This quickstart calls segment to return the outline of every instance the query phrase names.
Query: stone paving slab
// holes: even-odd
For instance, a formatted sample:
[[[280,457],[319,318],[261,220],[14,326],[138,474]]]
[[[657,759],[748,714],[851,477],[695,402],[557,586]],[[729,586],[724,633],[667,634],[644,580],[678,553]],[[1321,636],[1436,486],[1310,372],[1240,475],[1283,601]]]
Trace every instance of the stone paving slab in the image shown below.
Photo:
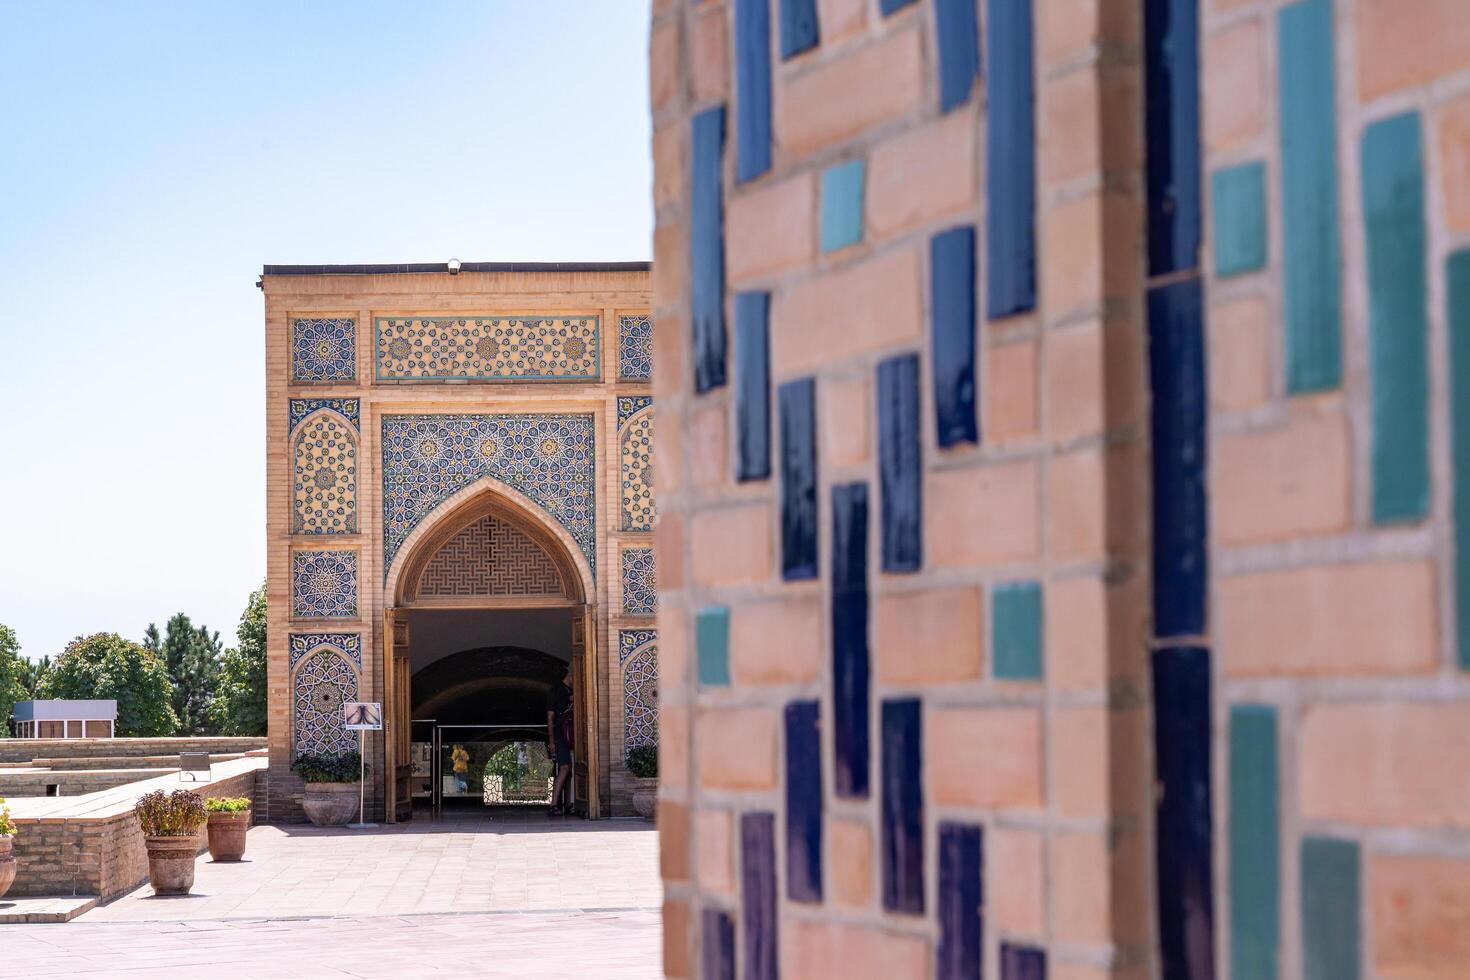
[[[59,898],[40,898],[20,897],[0,900],[0,924],[39,923],[61,923],[68,922],[97,906],[99,900],[95,895]]]

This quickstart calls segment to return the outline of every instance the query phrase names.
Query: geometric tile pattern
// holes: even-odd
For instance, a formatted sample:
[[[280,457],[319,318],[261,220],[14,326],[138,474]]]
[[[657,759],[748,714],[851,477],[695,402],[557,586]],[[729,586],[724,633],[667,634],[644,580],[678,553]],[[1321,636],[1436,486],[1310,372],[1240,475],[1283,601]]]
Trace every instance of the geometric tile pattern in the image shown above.
[[[341,653],[331,649],[320,649],[308,657],[296,671],[294,681],[294,746],[297,753],[303,752],[337,754],[355,749],[358,743],[353,732],[345,730],[342,715],[342,704],[357,700],[358,682],[354,668]]]
[[[652,353],[651,320],[649,316],[622,316],[619,322],[619,378],[623,380],[647,380],[651,378],[652,366]]]
[[[292,380],[302,382],[352,381],[355,377],[355,335],[356,321],[352,318],[330,319],[295,319],[292,326]]]
[[[652,629],[635,629],[619,631],[619,660],[620,666],[626,664],[629,657],[641,647],[657,638],[657,631]]]
[[[310,416],[300,427],[294,438],[294,492],[293,533],[316,534],[355,534],[358,528],[356,509],[356,436],[345,417],[335,412],[322,411]]]
[[[652,615],[656,613],[657,601],[654,552],[652,548],[630,548],[622,551],[622,581],[623,611],[630,615]]]
[[[383,521],[385,576],[403,542],[428,512],[455,492],[485,476],[495,477],[535,501],[564,527],[582,551],[595,575],[596,555],[595,442],[593,416],[562,414],[508,414],[500,415],[390,415],[382,419]]]
[[[599,317],[560,318],[516,317],[415,317],[377,319],[376,362],[377,379],[429,381],[458,378],[486,380],[565,380],[594,379],[600,376]]]
[[[358,558],[356,551],[313,551],[292,552],[292,618],[351,618],[357,616]]]
[[[618,402],[621,484],[621,529],[635,531],[652,530],[656,516],[653,488],[652,451],[652,422],[651,397],[619,397]]]
[[[329,410],[337,413],[347,420],[355,431],[359,429],[359,420],[360,404],[358,399],[290,399],[289,404],[289,418],[288,433],[293,432],[300,423],[317,410]]]
[[[418,593],[419,597],[561,596],[566,593],[561,573],[552,557],[521,529],[492,515],[484,517],[460,531],[431,558],[420,575]]]
[[[293,633],[289,635],[288,660],[288,667],[293,668],[303,657],[321,647],[330,647],[348,658],[361,670],[363,664],[361,653],[361,636],[357,633]]]
[[[651,630],[620,631],[620,656],[623,674],[624,736],[625,753],[636,746],[658,745],[658,665],[656,632]]]

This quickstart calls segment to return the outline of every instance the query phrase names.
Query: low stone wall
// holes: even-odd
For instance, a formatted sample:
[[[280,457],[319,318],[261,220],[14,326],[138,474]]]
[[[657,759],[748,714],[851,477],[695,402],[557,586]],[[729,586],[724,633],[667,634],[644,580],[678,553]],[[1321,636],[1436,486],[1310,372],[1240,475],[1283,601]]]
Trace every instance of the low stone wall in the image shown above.
[[[183,752],[208,752],[213,755],[237,754],[266,749],[266,738],[212,737],[169,737],[165,738],[66,739],[0,739],[0,763],[29,763],[37,758],[56,759],[135,757],[140,756],[175,756]]]
[[[177,771],[177,764],[171,767],[71,770],[0,770],[0,798],[49,796],[73,797],[102,791]],[[48,793],[48,788],[54,786],[58,788],[56,793]]]

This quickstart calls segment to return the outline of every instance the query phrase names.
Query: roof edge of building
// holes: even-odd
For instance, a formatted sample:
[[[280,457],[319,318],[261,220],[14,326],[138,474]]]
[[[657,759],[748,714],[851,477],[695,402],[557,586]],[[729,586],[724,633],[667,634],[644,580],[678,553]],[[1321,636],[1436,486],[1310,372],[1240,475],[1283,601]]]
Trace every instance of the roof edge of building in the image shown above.
[[[429,274],[451,272],[447,262],[420,263],[285,265],[263,265],[262,276],[355,275]],[[520,273],[643,272],[651,271],[651,261],[629,261],[625,262],[460,262],[458,272]]]

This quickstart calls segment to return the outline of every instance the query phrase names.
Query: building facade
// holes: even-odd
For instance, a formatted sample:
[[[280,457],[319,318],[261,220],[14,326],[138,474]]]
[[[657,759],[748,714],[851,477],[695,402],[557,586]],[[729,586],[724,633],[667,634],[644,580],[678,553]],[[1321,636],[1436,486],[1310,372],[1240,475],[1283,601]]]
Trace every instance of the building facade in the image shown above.
[[[337,754],[358,748],[358,735],[343,728],[343,703],[383,702],[386,729],[366,736],[370,813],[400,821],[449,795],[479,793],[479,770],[458,764],[474,745],[516,740],[535,750],[545,738],[545,693],[571,665],[578,719],[576,775],[578,808],[600,816],[630,813],[632,780],[624,764],[626,749],[657,740],[657,598],[653,551],[651,350],[648,263],[513,265],[458,263],[427,266],[266,267],[260,281],[266,303],[270,820],[300,820],[301,783],[289,767],[299,753]]]

